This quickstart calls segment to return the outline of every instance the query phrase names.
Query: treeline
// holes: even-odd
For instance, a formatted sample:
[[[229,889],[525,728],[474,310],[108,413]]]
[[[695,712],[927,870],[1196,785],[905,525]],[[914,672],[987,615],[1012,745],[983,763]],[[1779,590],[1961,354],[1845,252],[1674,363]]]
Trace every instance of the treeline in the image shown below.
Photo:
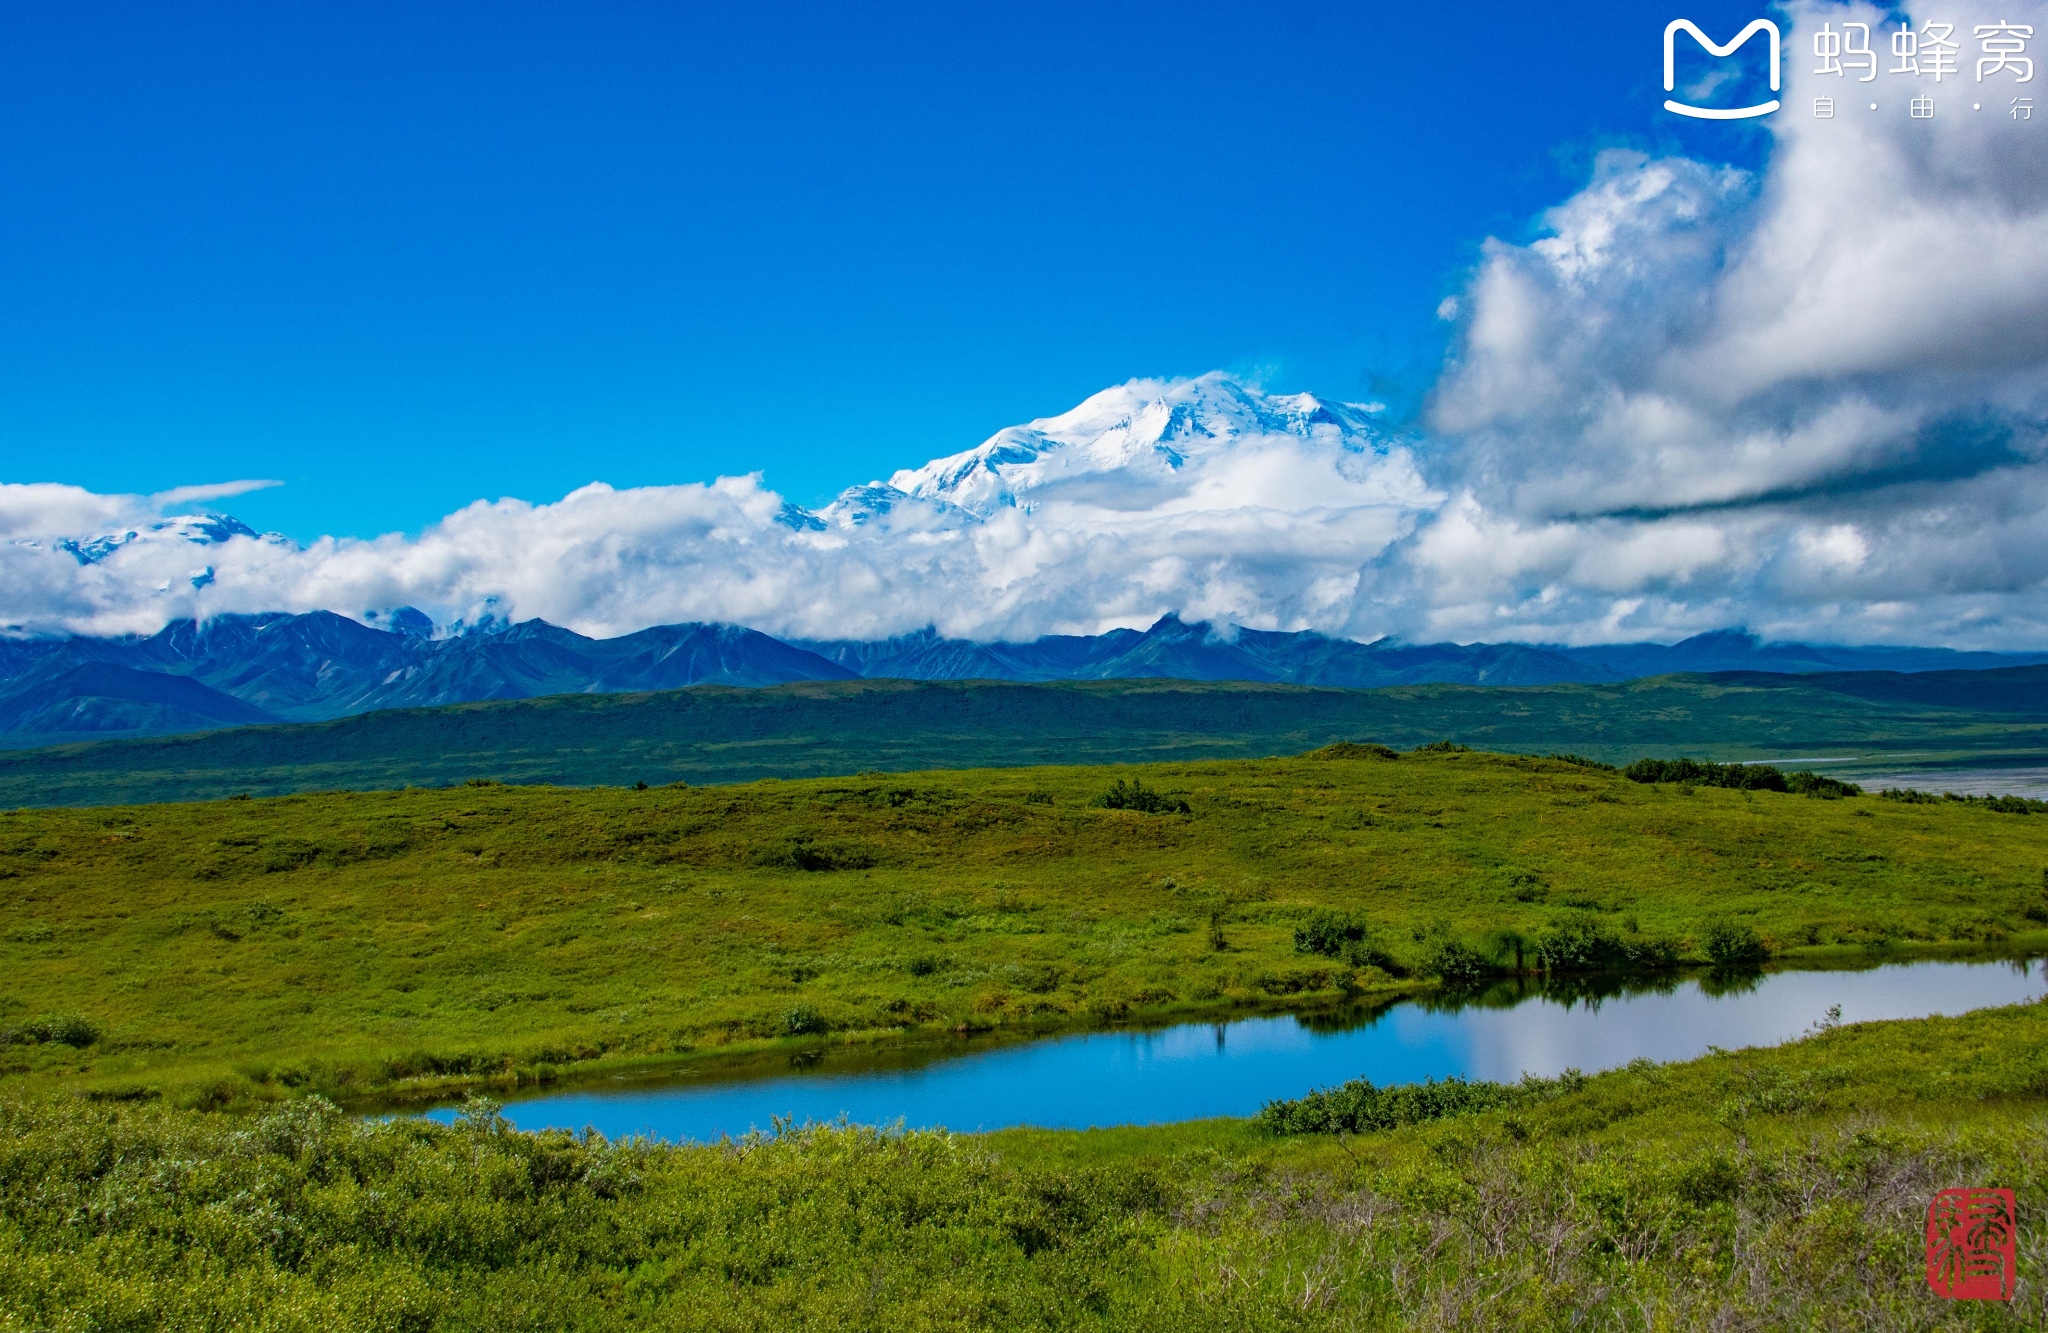
[[[1741,790],[1792,793],[1824,799],[1837,799],[1862,795],[1862,787],[1804,769],[1787,773],[1771,765],[1734,763],[1722,764],[1685,758],[1668,760],[1644,758],[1633,762],[1621,771],[1631,781],[1646,784],[1670,783]]]

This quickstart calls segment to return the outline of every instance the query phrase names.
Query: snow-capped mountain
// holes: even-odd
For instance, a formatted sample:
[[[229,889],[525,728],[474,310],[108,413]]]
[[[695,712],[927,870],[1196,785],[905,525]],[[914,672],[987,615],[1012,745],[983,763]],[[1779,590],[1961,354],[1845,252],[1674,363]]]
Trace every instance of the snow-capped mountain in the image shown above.
[[[1541,643],[1681,639],[1724,623],[1745,594],[1719,570],[1725,545],[1710,529],[1676,523],[1644,530],[1620,567],[1560,524],[1532,527],[1491,517],[1473,492],[1433,485],[1420,442],[1398,434],[1375,407],[1273,392],[1224,374],[1185,380],[1135,380],[1098,393],[1068,411],[997,431],[981,444],[849,489],[814,513],[770,488],[759,474],[621,489],[595,481],[549,503],[507,498],[467,505],[415,534],[320,538],[302,547],[222,515],[188,512],[208,496],[106,496],[52,483],[0,483],[0,638],[151,636],[173,621],[328,611],[409,639],[464,638],[539,619],[600,641],[670,624],[745,625],[788,642],[845,646],[850,671],[887,659],[921,671],[985,656],[976,645],[1061,643],[1141,631],[1167,617],[1266,634],[1316,634],[1338,644],[1488,638]],[[1815,561],[1847,571],[1874,548],[1855,525],[1832,524],[1743,557],[1789,587],[1833,587]],[[1804,611],[1760,624],[1773,639],[1897,639],[1904,620],[1868,629],[1847,604],[1818,624]],[[1177,653],[1201,671],[1253,669],[1154,635],[1139,655],[1162,662]],[[941,643],[884,652],[867,648],[926,630]],[[1587,587],[1607,588],[1598,626],[1585,625]],[[1529,667],[1513,654],[1484,669],[1488,681]],[[1382,679],[1383,653],[1345,679]],[[1986,647],[2011,634],[1977,634]]]
[[[81,539],[59,538],[52,543],[54,548],[68,553],[82,565],[97,564],[122,548],[138,543],[180,543],[199,546],[220,545],[240,537],[285,547],[294,545],[280,533],[260,533],[233,517],[219,514],[198,514],[171,517]]]
[[[1305,449],[1336,464],[1339,474],[1362,484],[1371,479],[1366,461],[1386,458],[1395,440],[1377,418],[1379,406],[1324,401],[1311,394],[1271,394],[1219,372],[1184,381],[1136,380],[1099,392],[1068,412],[1003,429],[978,446],[843,492],[820,516],[835,526],[861,527],[916,501],[934,517],[985,519],[1008,507],[1030,513],[1053,503],[1111,511],[1146,509],[1177,499],[1203,509],[1253,499],[1276,478],[1251,475],[1255,470],[1270,471],[1281,443],[1290,458]],[[1421,489],[1403,477],[1399,486],[1379,486],[1382,500],[1414,500]]]
[[[846,490],[814,513],[769,489],[758,475],[621,490],[596,481],[548,504],[509,499],[468,505],[414,536],[323,537],[303,548],[219,514],[161,516],[148,496],[97,496],[69,486],[0,484],[0,630],[3,634],[147,635],[171,620],[325,609],[373,624],[397,607],[418,606],[444,634],[540,618],[600,637],[671,623],[742,623],[802,639],[881,639],[929,625],[952,638],[1023,640],[1147,625],[1171,611],[1218,623],[1374,637],[1392,629],[1360,599],[1380,560],[1444,502],[1423,477],[1410,443],[1396,438],[1370,407],[1276,393],[1220,373],[1187,380],[1135,380],[1094,395],[1071,410],[1001,430],[981,444]]]

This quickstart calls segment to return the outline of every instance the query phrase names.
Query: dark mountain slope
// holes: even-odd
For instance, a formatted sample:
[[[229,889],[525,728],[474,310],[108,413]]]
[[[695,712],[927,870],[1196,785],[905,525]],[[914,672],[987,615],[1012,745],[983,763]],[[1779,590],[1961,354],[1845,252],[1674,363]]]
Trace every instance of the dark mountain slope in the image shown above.
[[[1300,752],[1338,739],[1375,740],[1403,747],[1446,737],[1484,748],[1539,753],[1571,751],[1614,762],[1649,754],[1733,758],[1977,746],[2048,750],[2048,703],[2038,699],[2039,668],[2022,668],[2009,685],[1966,672],[1921,686],[1909,699],[1871,698],[1866,677],[1849,677],[1853,689],[1831,688],[1826,679],[1754,675],[1664,677],[1618,684],[1494,688],[1434,684],[1365,690],[1155,680],[1052,683],[855,681],[797,683],[756,690],[713,686],[646,694],[590,694],[380,712],[327,723],[252,727],[192,736],[103,742],[0,754],[0,805],[99,803],[208,797],[233,793],[447,784],[471,778],[560,783],[705,782],[923,768],[1238,757]],[[1994,712],[1973,706],[1986,696],[2013,705]]]
[[[143,671],[106,662],[75,663],[51,658],[0,690],[0,729],[35,743],[145,731],[192,731],[278,721],[264,710],[188,678]]]
[[[1765,643],[1739,630],[1701,635],[1674,645],[1641,644],[1570,648],[1513,644],[1411,644],[1389,639],[1363,644],[1316,633],[1223,629],[1166,615],[1146,630],[1121,629],[1094,636],[1049,636],[1026,643],[977,643],[939,638],[932,630],[879,642],[787,643],[739,626],[698,623],[660,626],[610,639],[596,639],[537,620],[435,640],[425,616],[400,610],[382,630],[330,612],[225,616],[203,623],[177,621],[153,636],[112,639],[0,639],[0,694],[35,683],[40,703],[0,720],[0,748],[46,743],[68,706],[76,734],[139,736],[234,724],[233,716],[318,721],[386,709],[579,693],[666,690],[701,684],[768,686],[800,681],[881,678],[1039,682],[1153,678],[1284,683],[1348,689],[1431,683],[1516,686],[1610,682],[1678,671],[1723,670],[1832,673],[1882,662],[1910,669],[1997,667],[2031,659],[1930,649],[1848,649]],[[104,688],[64,672],[90,663],[187,680],[258,710],[240,714],[194,695],[145,700],[155,686],[129,681],[123,698],[87,692],[60,698],[66,680],[82,691]]]
[[[1718,673],[1711,678],[1717,684],[1754,690],[1810,687],[1874,703],[2028,715],[2048,713],[2048,664],[1992,670],[1961,670],[1908,673],[1881,671],[1830,672],[1801,676],[1790,676],[1753,672]]]
[[[144,735],[273,720],[317,721],[382,709],[596,691],[669,689],[707,682],[755,686],[799,680],[851,678],[847,669],[749,629],[701,624],[664,626],[609,640],[597,640],[534,619],[497,632],[439,640],[375,629],[330,612],[223,617],[204,623],[176,621],[154,636],[124,639],[0,640],[0,693],[35,682],[44,708],[61,711],[66,680],[84,691],[102,677],[64,673],[91,664],[158,680],[128,682],[128,693],[192,702],[182,713],[89,704],[98,695],[78,694],[75,705],[105,733]],[[49,734],[21,712],[13,725],[0,715],[0,746],[45,743]],[[172,681],[242,702],[239,710],[198,704],[203,695],[175,690]]]

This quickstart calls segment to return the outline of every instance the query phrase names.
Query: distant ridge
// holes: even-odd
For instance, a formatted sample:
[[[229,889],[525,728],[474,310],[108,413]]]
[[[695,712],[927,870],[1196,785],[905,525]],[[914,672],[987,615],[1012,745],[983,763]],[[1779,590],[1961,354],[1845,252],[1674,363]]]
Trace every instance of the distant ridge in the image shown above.
[[[220,617],[201,625],[184,619],[149,637],[0,640],[0,747],[170,733],[269,721],[319,721],[386,709],[573,693],[663,690],[705,683],[759,686],[799,681],[852,679],[853,673],[812,653],[743,627],[696,624],[657,627],[601,641],[535,619],[492,632],[437,639],[375,629],[331,612]]]
[[[1681,755],[1721,759],[1947,751],[2048,753],[2048,665],[1985,672],[1681,675],[1618,683],[1499,688],[1433,684],[1360,691],[1279,684],[1148,679],[1036,683],[890,680],[806,681],[760,689],[707,686],[647,693],[577,694],[377,712],[331,721],[58,746],[0,754],[0,806],[120,803],[458,783],[473,779],[556,784],[708,783],[942,768],[1240,758],[1299,753],[1345,739],[1405,747],[1447,738],[1485,749],[1538,754],[1566,751],[1608,762]]]
[[[222,616],[204,623],[177,620],[155,635],[120,638],[0,638],[0,748],[171,734],[269,722],[323,721],[387,709],[573,694],[657,691],[707,684],[753,687],[857,679],[1036,682],[1145,679],[1248,682],[1343,688],[1430,684],[1513,686],[1608,683],[1682,672],[1972,671],[2048,662],[2048,654],[1967,653],[1935,648],[1841,647],[1766,643],[1744,630],[1713,631],[1670,645],[1411,644],[1389,639],[1364,644],[1314,633],[1220,628],[1167,615],[1145,630],[1121,629],[1094,636],[1050,636],[1026,643],[982,643],[941,638],[932,629],[881,641],[783,641],[744,627],[699,623],[659,626],[610,639],[595,639],[535,619],[436,639],[425,615],[400,607],[382,630],[330,612]]]

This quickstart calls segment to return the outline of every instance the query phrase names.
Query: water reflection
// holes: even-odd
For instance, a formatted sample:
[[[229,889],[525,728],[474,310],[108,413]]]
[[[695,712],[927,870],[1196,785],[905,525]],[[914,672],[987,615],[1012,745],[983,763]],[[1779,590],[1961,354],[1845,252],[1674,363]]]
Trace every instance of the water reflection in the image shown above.
[[[1511,1081],[1526,1073],[1553,1076],[1572,1066],[1590,1072],[1642,1059],[1689,1059],[1710,1049],[1776,1043],[1799,1035],[1839,1004],[1843,1022],[1949,1014],[2040,997],[2043,971],[2033,960],[1895,964],[1852,971],[1719,970],[1705,973],[1573,978],[1548,984],[1525,978],[1394,1004],[1364,1004],[1301,1015],[1072,1035],[1022,1043],[810,1049],[776,1069],[759,1067],[664,1085],[577,1090],[511,1103],[505,1113],[522,1128],[593,1126],[607,1134],[707,1140],[769,1126],[775,1117],[980,1130],[1024,1124],[1072,1128],[1252,1114],[1265,1102],[1363,1075],[1382,1085],[1451,1076]]]

